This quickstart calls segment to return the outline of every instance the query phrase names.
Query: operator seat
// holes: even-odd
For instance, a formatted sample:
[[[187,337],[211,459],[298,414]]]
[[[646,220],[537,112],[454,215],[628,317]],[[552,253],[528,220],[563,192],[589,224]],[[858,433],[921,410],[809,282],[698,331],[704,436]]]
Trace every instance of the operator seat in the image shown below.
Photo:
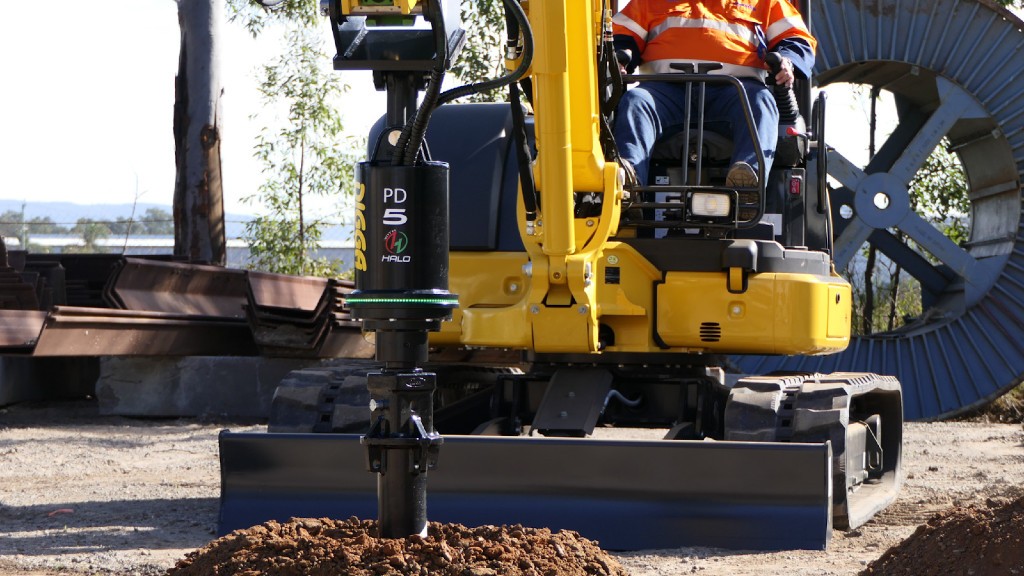
[[[711,182],[723,182],[729,167],[733,149],[733,144],[730,138],[724,135],[727,127],[722,123],[706,123],[704,133],[704,147],[702,157],[702,180],[699,184],[707,184]],[[682,157],[687,131],[680,128],[664,136],[656,142],[651,151],[650,161],[651,167],[648,184],[667,184],[664,178],[669,170],[675,168],[681,170],[683,164]],[[687,163],[692,173],[697,161],[697,142],[695,126],[689,133],[689,147],[690,157]],[[673,184],[680,182],[681,172],[670,179]],[[698,184],[691,179],[691,184]]]
[[[662,136],[652,147],[648,180],[644,185],[681,185],[683,181],[683,168],[689,172],[688,185],[723,185],[731,162],[733,143],[728,135],[731,131],[727,122],[704,122],[703,147],[699,153],[697,147],[697,126],[694,122],[688,131],[680,127]],[[796,117],[787,119],[784,115],[780,115],[778,136],[772,170],[766,177],[765,189],[766,199],[766,215],[779,215],[784,211],[785,193],[781,173],[802,166],[808,150],[799,137],[788,133],[791,127],[801,134],[806,133],[806,124],[797,110]],[[763,223],[751,228],[731,232],[731,237],[770,240],[781,234],[782,217],[778,217],[776,225]],[[689,158],[684,160],[682,156],[687,138],[689,138]],[[698,154],[700,154],[700,182],[696,181]],[[799,92],[804,80],[797,79],[795,89]],[[662,194],[659,200],[665,199],[666,195]],[[775,94],[777,102],[779,95]]]

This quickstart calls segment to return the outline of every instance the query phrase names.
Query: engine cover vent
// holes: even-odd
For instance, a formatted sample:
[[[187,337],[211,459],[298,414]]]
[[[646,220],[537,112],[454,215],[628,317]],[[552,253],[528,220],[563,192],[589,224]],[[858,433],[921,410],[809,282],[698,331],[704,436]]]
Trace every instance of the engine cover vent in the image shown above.
[[[722,332],[721,325],[716,322],[702,322],[700,328],[700,333],[701,341],[706,342],[718,342],[721,340]]]

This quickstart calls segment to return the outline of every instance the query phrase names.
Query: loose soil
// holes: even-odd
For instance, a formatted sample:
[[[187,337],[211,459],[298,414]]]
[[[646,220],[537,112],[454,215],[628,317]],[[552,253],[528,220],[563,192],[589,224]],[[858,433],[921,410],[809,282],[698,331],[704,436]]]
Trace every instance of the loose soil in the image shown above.
[[[22,405],[0,409],[0,576],[161,575],[215,539],[219,482],[217,435],[223,427],[238,431],[262,430],[264,426],[193,420],[143,420],[99,416],[94,402]],[[682,548],[609,554],[632,576],[669,576],[691,574],[710,576],[857,576],[892,547],[891,557],[923,570],[928,560],[944,567],[942,574],[957,574],[953,568],[974,569],[976,576],[998,573],[1013,576],[1011,563],[1004,572],[984,572],[964,550],[986,547],[988,541],[996,542],[1001,508],[987,506],[986,501],[1017,501],[1024,496],[1024,432],[1019,424],[980,422],[908,423],[904,431],[904,486],[896,503],[857,530],[833,532],[828,550],[761,553],[702,548]],[[973,505],[975,510],[953,532],[960,532],[975,519],[994,531],[978,534],[970,543],[913,549],[909,537],[938,513],[942,519],[921,531],[938,534]],[[889,574],[889,564],[875,563],[868,574]]]
[[[468,528],[462,525],[429,523],[427,537],[413,536],[401,539],[378,538],[377,522],[354,519],[339,521],[324,519],[295,519],[286,523],[270,522],[249,529],[236,531],[191,554],[168,572],[166,576],[241,576],[271,574],[277,576],[413,576],[627,576],[626,572],[616,560],[576,532],[526,528],[521,526]]]
[[[1024,573],[1024,497],[1008,502],[1001,499],[990,499],[982,506],[957,507],[937,514],[900,544],[891,548],[877,560],[871,563],[861,575],[912,576],[1010,576]]]

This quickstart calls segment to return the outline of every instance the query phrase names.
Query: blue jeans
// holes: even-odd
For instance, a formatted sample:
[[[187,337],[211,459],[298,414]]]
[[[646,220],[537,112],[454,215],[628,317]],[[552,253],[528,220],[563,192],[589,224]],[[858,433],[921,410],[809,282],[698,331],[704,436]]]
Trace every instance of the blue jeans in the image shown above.
[[[685,109],[685,83],[644,82],[626,91],[618,105],[613,130],[621,157],[632,163],[640,183],[647,183],[650,151],[657,140],[663,136],[683,129]],[[746,124],[737,91],[730,84],[710,85],[706,86],[705,107],[705,123],[725,123],[731,127],[731,138],[733,142],[732,162],[748,162],[756,172],[758,165],[753,140]],[[749,101],[755,128],[765,159],[765,175],[770,170],[778,135],[779,112],[771,92],[761,80],[749,78],[740,79]],[[693,107],[697,104],[697,86],[692,91]],[[690,119],[696,121],[696,109]]]

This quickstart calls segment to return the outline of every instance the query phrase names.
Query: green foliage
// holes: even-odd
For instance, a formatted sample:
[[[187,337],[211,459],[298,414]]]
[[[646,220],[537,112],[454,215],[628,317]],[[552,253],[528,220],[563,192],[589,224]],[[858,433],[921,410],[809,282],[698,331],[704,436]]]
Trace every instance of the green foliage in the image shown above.
[[[853,261],[845,274],[853,286],[854,310],[854,334],[859,335],[891,331],[920,316],[924,312],[920,286],[917,281],[903,275],[899,266],[875,252],[871,246],[865,245],[862,251],[863,260]],[[910,202],[913,209],[957,244],[968,240],[970,207],[969,188],[964,170],[956,154],[948,150],[948,142],[945,138],[931,154],[910,184]],[[896,236],[935,263],[935,258],[897,232]],[[858,265],[862,268],[859,275],[855,269]]]
[[[71,230],[72,233],[80,235],[84,242],[83,246],[67,246],[64,251],[70,253],[89,253],[102,252],[105,250],[96,243],[100,240],[109,237],[111,232],[108,226],[104,223],[95,221],[88,218],[79,218],[76,224]]]
[[[19,238],[24,242],[26,237],[39,234],[64,234],[68,232],[67,228],[54,223],[50,217],[35,217],[26,219],[21,211],[8,210],[0,214],[0,236]]]
[[[283,116],[276,127],[263,128],[253,154],[261,161],[266,179],[255,194],[244,198],[245,202],[262,204],[268,213],[247,223],[243,237],[250,245],[253,268],[279,273],[326,276],[336,274],[339,263],[313,257],[322,236],[323,218],[312,218],[308,204],[311,198],[351,194],[354,186],[352,143],[343,136],[341,119],[336,107],[336,99],[345,89],[338,76],[322,69],[328,60],[322,49],[318,36],[304,27],[293,25],[286,35],[287,48],[281,56],[263,68],[259,90],[266,112],[280,110]]]
[[[0,214],[0,234],[4,237],[21,237],[22,233],[22,229],[23,217],[21,213],[12,210],[8,210]]]
[[[853,308],[852,315],[855,320],[852,325],[853,335],[865,335],[893,331],[922,314],[922,301],[919,283],[901,272],[898,267],[891,261],[879,259],[874,262],[873,274],[846,274],[852,285]],[[870,323],[865,327],[864,317],[870,307],[871,311]],[[870,298],[866,287],[866,281],[871,281],[872,289]]]
[[[949,141],[943,138],[942,143],[935,149],[911,183],[910,190],[911,206],[939,228],[948,237],[955,242],[962,243],[968,239],[968,217],[970,210],[969,189],[965,173],[959,160],[954,153],[948,151]]]
[[[124,237],[138,232],[138,226],[134,220],[126,217],[118,217],[112,222],[107,223],[107,224],[112,236]]]
[[[137,233],[147,235],[173,235],[174,231],[174,224],[172,214],[160,208],[154,207],[147,209],[139,223],[143,229]]]
[[[1024,9],[1024,0],[996,0],[998,4],[1008,8]]]
[[[26,222],[26,228],[30,234],[62,234],[67,232],[67,228],[55,223],[49,216],[37,217],[29,218]]]
[[[121,236],[119,237],[146,235],[173,235],[174,231],[173,215],[165,210],[153,207],[148,209],[140,218],[117,217],[115,221],[107,223],[112,236]]]
[[[251,261],[248,268],[278,273],[328,277],[337,275],[337,270],[340,264],[324,258],[313,258],[307,255],[313,252],[321,239],[321,229],[317,226],[312,226],[300,231],[298,220],[268,216],[258,216],[246,223],[245,235],[250,245]]]
[[[463,83],[474,83],[502,76],[505,72],[504,48],[505,42],[504,10],[502,0],[480,0],[473,2],[462,2],[462,21],[467,33],[467,39],[461,52],[451,68],[451,72]],[[507,97],[506,89],[498,89],[471,95],[465,98],[466,101],[479,102],[505,101]]]
[[[252,0],[227,0],[227,13],[231,22],[240,22],[255,39],[269,24],[297,24],[308,28],[312,28],[324,24],[319,15],[319,0],[286,0],[273,7],[265,7]]]

